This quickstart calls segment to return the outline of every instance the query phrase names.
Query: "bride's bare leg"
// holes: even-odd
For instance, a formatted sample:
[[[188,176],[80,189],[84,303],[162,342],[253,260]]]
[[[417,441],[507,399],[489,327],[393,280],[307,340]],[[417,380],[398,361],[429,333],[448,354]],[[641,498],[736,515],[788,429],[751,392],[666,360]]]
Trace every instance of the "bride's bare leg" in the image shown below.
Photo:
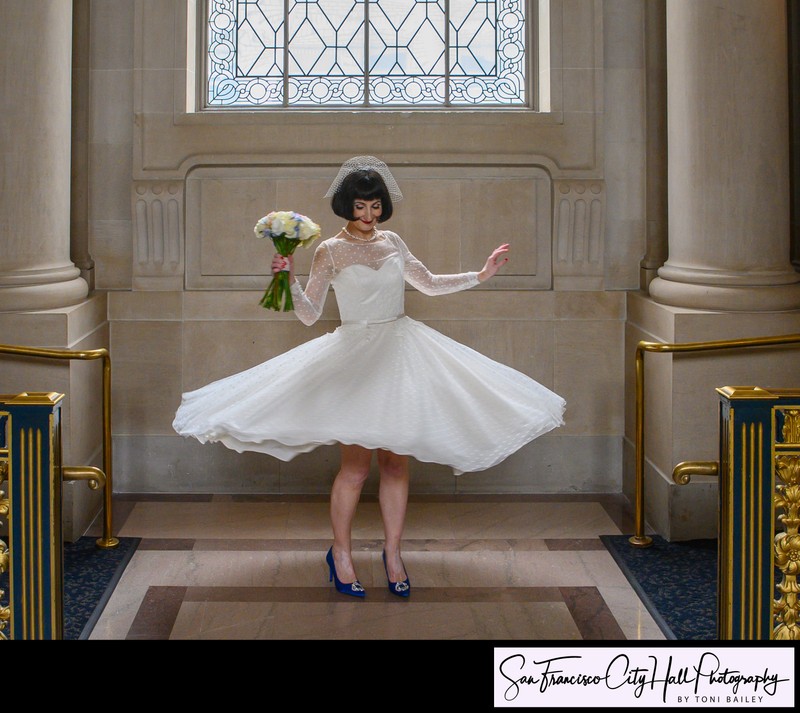
[[[408,457],[395,454],[387,450],[378,450],[378,463],[380,474],[379,499],[385,534],[385,544],[386,564],[390,580],[395,582],[405,580],[407,576],[401,559],[400,546],[406,516],[409,487],[409,476]]]
[[[349,584],[357,579],[352,560],[351,541],[351,528],[363,485],[369,475],[372,451],[356,445],[341,445],[341,466],[332,486],[330,507],[331,519],[334,537],[333,550],[334,562],[339,580]]]

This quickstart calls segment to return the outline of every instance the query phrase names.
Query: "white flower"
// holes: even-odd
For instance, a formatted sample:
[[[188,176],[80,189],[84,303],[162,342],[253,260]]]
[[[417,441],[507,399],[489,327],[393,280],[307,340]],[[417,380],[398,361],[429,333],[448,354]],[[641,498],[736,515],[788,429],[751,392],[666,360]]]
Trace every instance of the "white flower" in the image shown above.
[[[320,234],[320,227],[308,219],[306,218],[300,223],[299,230],[299,238],[304,243],[316,239]]]
[[[255,235],[259,238],[269,237],[270,235],[271,216],[269,215],[260,219],[256,224],[254,228]]]
[[[285,225],[284,226],[285,221],[283,217],[275,216],[272,221],[270,231],[273,235],[277,236],[282,234],[286,232]]]

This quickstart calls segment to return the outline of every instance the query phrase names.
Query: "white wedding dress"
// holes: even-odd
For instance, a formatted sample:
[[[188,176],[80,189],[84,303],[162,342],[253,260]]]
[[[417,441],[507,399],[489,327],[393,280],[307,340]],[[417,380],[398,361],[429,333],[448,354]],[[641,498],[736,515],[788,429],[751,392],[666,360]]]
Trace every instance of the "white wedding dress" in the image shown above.
[[[495,361],[404,314],[404,282],[429,295],[446,294],[478,285],[477,272],[435,276],[410,253],[404,242],[393,232],[380,231],[370,243],[337,237],[323,241],[316,249],[305,291],[297,281],[291,286],[296,315],[307,325],[320,317],[330,284],[336,295],[342,324],[332,332],[302,344],[255,367],[184,394],[172,425],[177,433],[206,442],[220,442],[233,450],[262,452],[286,461],[325,444],[357,444],[370,449],[382,448],[420,460],[450,466],[456,474],[486,469],[496,464],[527,443],[564,423],[565,402],[560,396],[520,372]]]

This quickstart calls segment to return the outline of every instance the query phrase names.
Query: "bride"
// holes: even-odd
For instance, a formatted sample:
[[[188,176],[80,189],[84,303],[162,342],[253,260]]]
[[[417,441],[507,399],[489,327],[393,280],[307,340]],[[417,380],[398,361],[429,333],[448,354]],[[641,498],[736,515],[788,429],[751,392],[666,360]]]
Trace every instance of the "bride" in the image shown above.
[[[179,433],[206,442],[218,441],[237,451],[258,451],[286,460],[325,444],[340,444],[341,464],[332,486],[330,510],[334,541],[326,556],[330,578],[339,593],[365,597],[352,561],[351,527],[374,453],[380,474],[379,499],[385,537],[382,558],[390,593],[407,598],[412,587],[400,553],[409,492],[409,458],[447,465],[457,474],[488,469],[536,438],[563,424],[565,402],[561,397],[524,374],[495,361],[404,314],[405,282],[427,295],[440,295],[467,289],[493,277],[508,260],[509,244],[495,247],[480,271],[441,275],[432,273],[414,256],[399,235],[384,228],[402,194],[386,163],[372,156],[358,156],[345,161],[327,193],[334,213],[346,221],[340,232],[317,245],[305,288],[295,279],[293,257],[273,256],[272,272],[288,270],[296,316],[309,326],[320,317],[330,286],[334,290],[342,322],[335,331],[305,343],[255,367],[184,394],[172,427]]]

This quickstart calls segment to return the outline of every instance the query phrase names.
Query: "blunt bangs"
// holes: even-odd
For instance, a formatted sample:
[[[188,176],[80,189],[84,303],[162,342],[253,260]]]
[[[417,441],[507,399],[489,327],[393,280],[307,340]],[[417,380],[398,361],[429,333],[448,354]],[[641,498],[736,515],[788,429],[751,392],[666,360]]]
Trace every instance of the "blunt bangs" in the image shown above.
[[[384,182],[379,173],[372,169],[356,170],[347,176],[331,200],[331,208],[336,215],[349,221],[354,220],[353,207],[355,200],[372,200],[381,199],[382,213],[378,220],[379,223],[386,221],[390,218],[393,212],[393,206],[391,198]]]

